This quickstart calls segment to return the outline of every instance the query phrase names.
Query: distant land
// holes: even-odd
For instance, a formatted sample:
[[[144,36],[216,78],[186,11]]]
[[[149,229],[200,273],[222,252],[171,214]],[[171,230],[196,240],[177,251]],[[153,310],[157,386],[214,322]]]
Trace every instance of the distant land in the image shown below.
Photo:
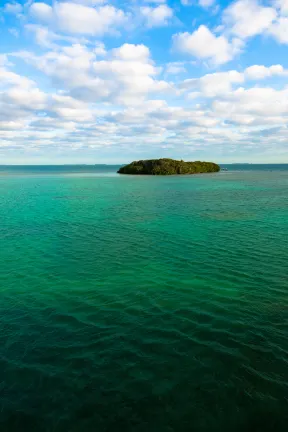
[[[176,160],[165,158],[160,159],[142,160],[133,162],[120,168],[117,172],[121,174],[144,175],[171,175],[192,174],[207,173],[216,172],[220,171],[220,166],[212,162],[203,162],[199,161],[191,162],[185,162],[182,160]]]

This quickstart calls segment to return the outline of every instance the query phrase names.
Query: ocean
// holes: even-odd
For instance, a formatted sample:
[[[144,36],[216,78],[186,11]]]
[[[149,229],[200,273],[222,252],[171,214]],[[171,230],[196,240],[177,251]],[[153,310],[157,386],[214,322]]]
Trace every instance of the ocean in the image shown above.
[[[67,166],[0,167],[0,430],[4,432],[64,432],[93,431],[178,432],[287,431],[288,419],[288,165],[225,165],[229,171],[206,175],[161,177],[116,175],[117,166]]]

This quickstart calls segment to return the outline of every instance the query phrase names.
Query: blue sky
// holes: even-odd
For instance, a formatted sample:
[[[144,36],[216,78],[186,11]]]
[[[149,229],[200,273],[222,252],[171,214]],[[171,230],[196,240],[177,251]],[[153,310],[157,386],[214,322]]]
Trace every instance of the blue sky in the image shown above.
[[[18,163],[120,163],[142,158],[171,157],[189,160],[212,160],[216,162],[288,162],[288,0],[239,0],[234,2],[211,0],[74,0],[12,1],[0,0],[0,164]]]

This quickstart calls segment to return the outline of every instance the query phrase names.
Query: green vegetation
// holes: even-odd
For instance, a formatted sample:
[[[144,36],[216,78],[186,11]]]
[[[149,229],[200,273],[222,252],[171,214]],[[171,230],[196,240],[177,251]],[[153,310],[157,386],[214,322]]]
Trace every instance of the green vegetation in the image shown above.
[[[216,172],[220,171],[220,167],[216,164],[211,162],[200,162],[202,161],[188,162],[181,161],[165,158],[159,159],[145,160],[135,161],[127,165],[120,168],[118,173],[123,174],[129,174],[152,175],[169,175],[190,174],[207,173]]]

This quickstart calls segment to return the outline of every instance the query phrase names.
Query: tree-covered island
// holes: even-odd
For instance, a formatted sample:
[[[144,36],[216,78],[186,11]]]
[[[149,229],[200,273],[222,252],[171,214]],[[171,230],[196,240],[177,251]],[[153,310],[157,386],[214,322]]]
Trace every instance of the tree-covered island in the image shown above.
[[[187,162],[180,160],[175,160],[167,158],[160,159],[142,160],[133,162],[120,168],[117,173],[123,174],[146,175],[175,175],[207,173],[220,172],[220,166],[212,162],[203,162],[199,161],[191,162]]]

